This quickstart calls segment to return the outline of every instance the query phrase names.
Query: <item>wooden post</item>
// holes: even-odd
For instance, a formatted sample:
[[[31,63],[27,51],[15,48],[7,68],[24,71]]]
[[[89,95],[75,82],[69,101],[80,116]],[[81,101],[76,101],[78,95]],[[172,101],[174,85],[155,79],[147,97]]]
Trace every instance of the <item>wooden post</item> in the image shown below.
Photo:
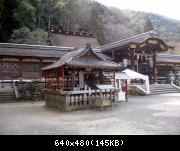
[[[47,87],[47,81],[46,76],[46,72],[44,72],[45,84],[45,90]]]
[[[22,59],[20,59],[19,68],[19,75],[22,79]]]
[[[113,76],[114,80],[114,88],[116,88],[116,83],[115,74],[115,70],[113,73],[114,78]]]
[[[134,54],[132,52],[131,57],[131,67],[133,71],[135,71],[134,66],[135,68],[135,63]]]
[[[101,110],[103,110],[103,99],[102,90],[100,88],[100,96],[101,106]]]
[[[62,91],[64,91],[64,67],[62,70]]]
[[[156,53],[154,53],[153,58],[153,69],[154,79],[154,83],[157,83],[157,69],[156,62],[157,64],[156,57]]]
[[[2,79],[1,84],[1,88],[4,88],[3,78],[4,74],[3,75],[4,71],[3,73],[3,67],[0,75],[1,75],[1,81]],[[1,66],[1,59],[2,59],[4,58],[0,58],[0,68]]]
[[[84,88],[84,75],[83,71],[80,71],[79,74],[79,86],[81,90]]]
[[[139,57],[140,57],[138,53],[137,55],[137,72],[139,72]]]
[[[42,73],[41,69],[43,66],[42,59],[39,59],[39,66],[40,68],[39,75],[40,73],[39,78],[42,78],[43,77],[43,73]]]
[[[75,74],[73,72],[72,77],[72,88],[70,89],[74,90],[75,86]]]
[[[112,105],[113,101],[112,96],[112,89],[110,89],[110,97],[111,107],[111,111],[112,109]]]
[[[94,100],[96,101],[98,97],[97,94],[97,89],[95,89],[95,94],[94,98],[96,98]]]

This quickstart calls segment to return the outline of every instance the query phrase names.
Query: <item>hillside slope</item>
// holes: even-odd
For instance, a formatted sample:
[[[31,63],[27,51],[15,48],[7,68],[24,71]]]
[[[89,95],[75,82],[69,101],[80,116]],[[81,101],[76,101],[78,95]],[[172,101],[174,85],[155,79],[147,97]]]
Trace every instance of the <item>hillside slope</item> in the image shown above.
[[[180,21],[179,21],[165,17],[166,16],[163,16],[151,13],[147,13],[135,11],[127,10],[121,10],[121,11],[124,15],[130,19],[131,23],[135,25],[137,30],[139,30],[139,32],[143,32],[143,27],[145,20],[149,19],[151,21],[153,25],[155,30],[160,34],[161,38],[165,39],[167,41],[175,41],[180,42]]]

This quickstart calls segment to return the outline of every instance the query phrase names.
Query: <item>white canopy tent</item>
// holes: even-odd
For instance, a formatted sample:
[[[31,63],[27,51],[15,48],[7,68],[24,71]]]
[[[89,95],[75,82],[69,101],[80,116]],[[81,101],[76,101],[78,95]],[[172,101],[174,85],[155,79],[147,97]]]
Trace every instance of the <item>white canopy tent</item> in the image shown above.
[[[128,69],[127,69],[119,73],[116,73],[115,75],[115,79],[120,79],[118,80],[126,79],[124,80],[137,79],[141,79],[145,81],[146,93],[149,94],[150,92],[149,81],[149,77],[136,72]],[[127,75],[122,74],[124,73]]]

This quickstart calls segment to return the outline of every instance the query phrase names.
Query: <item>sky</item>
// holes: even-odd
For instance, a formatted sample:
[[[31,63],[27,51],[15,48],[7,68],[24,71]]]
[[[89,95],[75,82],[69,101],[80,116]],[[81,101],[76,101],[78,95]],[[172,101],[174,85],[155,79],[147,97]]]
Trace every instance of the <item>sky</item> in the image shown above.
[[[180,0],[95,0],[107,6],[113,6],[122,9],[128,9],[133,10],[146,12],[150,12],[162,15],[173,19],[180,20]]]

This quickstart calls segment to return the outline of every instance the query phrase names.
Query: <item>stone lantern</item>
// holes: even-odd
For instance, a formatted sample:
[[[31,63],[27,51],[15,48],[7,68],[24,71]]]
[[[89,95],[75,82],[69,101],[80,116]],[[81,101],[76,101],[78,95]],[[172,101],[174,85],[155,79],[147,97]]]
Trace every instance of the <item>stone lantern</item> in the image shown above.
[[[180,72],[179,70],[176,74],[176,77],[177,81],[179,87],[180,85]]]
[[[175,79],[175,75],[171,70],[169,74],[168,74],[170,81],[170,82],[172,85]]]

